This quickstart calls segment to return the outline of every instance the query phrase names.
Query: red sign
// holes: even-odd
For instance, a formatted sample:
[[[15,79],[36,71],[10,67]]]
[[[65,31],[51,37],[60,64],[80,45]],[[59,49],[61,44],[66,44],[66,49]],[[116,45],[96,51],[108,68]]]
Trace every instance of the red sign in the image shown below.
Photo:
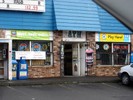
[[[114,49],[123,49],[128,50],[128,46],[124,45],[116,45],[115,44]]]

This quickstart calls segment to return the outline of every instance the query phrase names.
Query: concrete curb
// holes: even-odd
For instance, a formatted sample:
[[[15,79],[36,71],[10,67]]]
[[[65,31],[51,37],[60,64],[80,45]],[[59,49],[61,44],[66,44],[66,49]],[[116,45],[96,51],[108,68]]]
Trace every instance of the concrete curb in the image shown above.
[[[88,83],[115,83],[120,82],[120,79],[116,77],[94,77],[94,78],[92,77],[90,78],[53,78],[39,79],[35,79],[31,80],[33,79],[29,80],[31,79],[26,80],[22,80],[8,81],[0,81],[0,86],[23,86],[38,85],[46,85],[61,84],[73,84]]]

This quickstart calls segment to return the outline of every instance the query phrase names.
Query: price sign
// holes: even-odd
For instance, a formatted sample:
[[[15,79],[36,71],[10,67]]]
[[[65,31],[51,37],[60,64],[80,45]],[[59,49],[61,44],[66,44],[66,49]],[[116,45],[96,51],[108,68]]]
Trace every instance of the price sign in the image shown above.
[[[22,11],[26,11],[41,12],[45,12],[45,0],[0,0],[0,9],[3,10],[13,10]]]

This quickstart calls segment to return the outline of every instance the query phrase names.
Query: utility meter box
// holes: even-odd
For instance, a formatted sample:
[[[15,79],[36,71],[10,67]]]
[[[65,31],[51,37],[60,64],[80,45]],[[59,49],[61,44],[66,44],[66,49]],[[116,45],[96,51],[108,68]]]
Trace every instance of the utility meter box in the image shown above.
[[[17,77],[19,80],[23,80],[28,79],[28,66],[24,57],[21,57],[19,62],[18,63]]]

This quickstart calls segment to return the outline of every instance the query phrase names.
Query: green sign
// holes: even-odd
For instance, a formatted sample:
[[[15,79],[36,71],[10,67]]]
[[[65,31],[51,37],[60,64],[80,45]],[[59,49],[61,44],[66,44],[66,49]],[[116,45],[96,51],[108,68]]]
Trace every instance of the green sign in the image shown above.
[[[50,40],[50,38],[51,32],[49,31],[26,31],[16,30],[12,30],[11,33],[11,39],[18,40]]]

